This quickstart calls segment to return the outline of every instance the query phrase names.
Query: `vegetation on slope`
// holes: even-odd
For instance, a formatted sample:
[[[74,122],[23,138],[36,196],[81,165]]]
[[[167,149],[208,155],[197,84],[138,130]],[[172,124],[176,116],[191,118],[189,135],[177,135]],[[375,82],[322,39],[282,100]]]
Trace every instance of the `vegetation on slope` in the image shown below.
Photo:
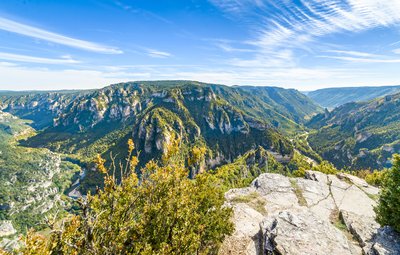
[[[39,228],[44,227],[38,223],[43,222],[43,217],[57,210],[62,210],[63,206],[66,202],[62,193],[71,183],[71,178],[75,172],[79,172],[80,168],[76,165],[62,160],[60,156],[45,149],[28,148],[19,146],[17,140],[31,136],[35,132],[28,124],[29,122],[19,119],[9,114],[0,111],[0,210],[0,220],[10,220],[18,232],[23,232],[32,227]]]
[[[135,140],[140,151],[141,166],[151,159],[160,158],[164,150],[164,144],[170,140],[172,135],[179,137],[184,147],[201,142],[209,152],[204,163],[210,168],[230,162],[251,149],[261,146],[276,153],[290,156],[293,152],[292,145],[282,133],[292,133],[303,128],[294,121],[299,120],[319,109],[310,101],[306,101],[300,93],[294,90],[286,90],[275,88],[265,88],[263,93],[252,93],[247,90],[251,88],[231,87],[187,81],[158,81],[154,82],[137,82],[116,84],[99,90],[79,92],[52,92],[3,95],[0,99],[0,103],[6,111],[26,116],[36,121],[39,113],[44,114],[43,119],[52,119],[40,133],[24,142],[25,146],[48,148],[53,151],[64,153],[86,164],[90,169],[93,158],[99,153],[108,158],[111,152],[118,157],[117,161],[125,157],[125,152],[120,149],[130,137]],[[294,105],[289,103],[292,99],[302,101]],[[296,112],[297,105],[304,105]]]
[[[346,104],[332,111],[317,115],[306,125],[317,130],[310,133],[308,141],[312,148],[325,159],[333,163],[337,168],[362,169],[381,169],[391,166],[391,158],[394,153],[400,152],[400,94],[396,94],[362,103],[352,103]]]

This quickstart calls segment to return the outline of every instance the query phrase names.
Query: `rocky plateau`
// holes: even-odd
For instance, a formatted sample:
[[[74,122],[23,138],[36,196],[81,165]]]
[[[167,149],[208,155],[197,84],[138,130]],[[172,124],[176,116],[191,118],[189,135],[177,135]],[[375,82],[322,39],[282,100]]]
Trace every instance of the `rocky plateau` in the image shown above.
[[[291,178],[276,174],[267,173],[261,175],[253,181],[250,187],[229,190],[225,195],[227,205],[233,207],[235,230],[234,234],[226,239],[219,254],[236,254],[259,255],[269,254],[290,255],[319,255],[323,254],[346,255],[389,255],[400,254],[400,235],[389,227],[381,227],[375,220],[374,208],[380,189],[369,185],[363,180],[348,174],[327,175],[319,172],[307,171],[304,178]]]

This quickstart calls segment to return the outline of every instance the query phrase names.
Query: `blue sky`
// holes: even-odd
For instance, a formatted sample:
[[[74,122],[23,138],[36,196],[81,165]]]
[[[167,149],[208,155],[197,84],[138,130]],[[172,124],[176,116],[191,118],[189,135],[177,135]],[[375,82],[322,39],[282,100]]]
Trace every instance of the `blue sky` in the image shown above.
[[[53,89],[82,89],[102,87],[112,83],[138,80],[186,79],[231,85],[260,85],[311,90],[324,87],[390,85],[400,85],[400,0],[210,0],[96,0],[14,0],[0,2],[0,90]]]

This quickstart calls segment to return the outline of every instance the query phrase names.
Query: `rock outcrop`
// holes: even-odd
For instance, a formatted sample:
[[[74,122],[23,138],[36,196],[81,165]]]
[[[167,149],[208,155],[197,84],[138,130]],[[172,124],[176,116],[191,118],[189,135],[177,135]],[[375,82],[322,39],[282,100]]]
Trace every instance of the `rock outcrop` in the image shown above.
[[[219,254],[247,254],[262,255],[266,254],[309,255],[329,254],[336,255],[357,255],[361,254],[378,255],[400,254],[400,235],[389,227],[381,228],[375,220],[374,208],[379,189],[369,185],[363,180],[347,174],[327,175],[319,172],[307,171],[305,178],[291,178],[272,173],[263,174],[253,181],[250,187],[230,190],[226,194],[227,205],[232,206],[234,213],[234,221],[236,228],[234,234],[226,239]]]

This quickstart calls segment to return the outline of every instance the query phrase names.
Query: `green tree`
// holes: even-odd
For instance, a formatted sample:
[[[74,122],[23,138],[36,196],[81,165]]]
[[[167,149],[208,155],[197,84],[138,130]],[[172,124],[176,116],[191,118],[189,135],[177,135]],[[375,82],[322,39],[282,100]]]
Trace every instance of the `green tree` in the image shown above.
[[[160,165],[153,161],[149,162],[141,171],[140,177],[136,174],[134,170],[138,162],[136,156],[132,156],[134,148],[133,142],[129,141],[129,154],[126,165],[117,167],[122,169],[122,180],[117,181],[114,175],[109,175],[116,171],[105,168],[105,161],[99,156],[96,161],[97,168],[106,175],[104,181],[104,190],[99,190],[96,195],[88,195],[86,199],[80,201],[82,214],[78,215],[72,215],[61,223],[56,224],[49,238],[45,242],[40,235],[30,233],[27,239],[23,254],[30,255],[32,250],[39,251],[43,254],[138,254],[216,254],[220,245],[226,236],[232,233],[233,225],[230,221],[232,210],[224,206],[224,194],[221,185],[216,177],[208,173],[199,174],[194,181],[187,178],[188,172],[182,163],[174,163],[173,159],[174,153],[180,152],[175,148],[170,148],[163,159],[164,164]],[[110,168],[115,168],[113,162]]]
[[[391,170],[387,174],[383,184],[379,200],[378,206],[375,208],[377,216],[377,221],[382,225],[388,225],[393,227],[396,231],[400,232],[400,155],[394,155],[393,161],[393,166]]]

